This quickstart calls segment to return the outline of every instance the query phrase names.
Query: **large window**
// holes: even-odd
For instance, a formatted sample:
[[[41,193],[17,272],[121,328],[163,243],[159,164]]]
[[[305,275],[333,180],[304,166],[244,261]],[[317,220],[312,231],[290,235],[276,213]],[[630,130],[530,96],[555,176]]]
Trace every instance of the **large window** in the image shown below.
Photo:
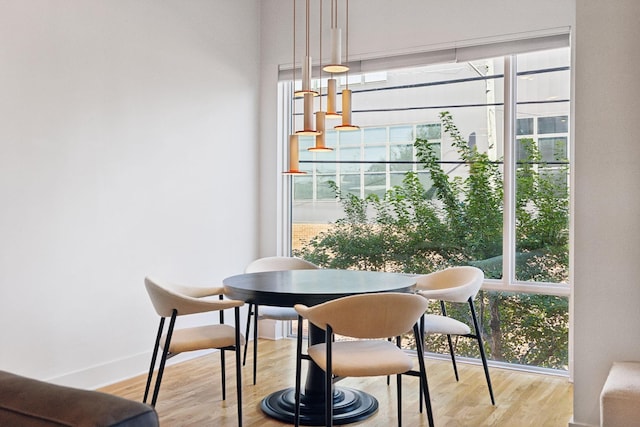
[[[452,265],[473,264],[484,270],[487,279],[479,298],[481,319],[489,356],[497,361],[556,369],[568,369],[569,191],[570,156],[569,113],[569,47],[565,47],[469,61],[379,70],[374,73],[361,73],[349,76],[349,88],[353,90],[353,121],[361,127],[358,131],[338,132],[327,122],[326,145],[335,148],[330,154],[306,151],[314,142],[312,137],[300,141],[301,168],[308,174],[291,178],[290,220],[292,252],[327,267],[373,269],[423,274]],[[461,340],[458,351],[477,358],[472,344],[467,348]],[[433,352],[446,349],[435,340],[428,345]],[[455,305],[448,312],[456,315]]]

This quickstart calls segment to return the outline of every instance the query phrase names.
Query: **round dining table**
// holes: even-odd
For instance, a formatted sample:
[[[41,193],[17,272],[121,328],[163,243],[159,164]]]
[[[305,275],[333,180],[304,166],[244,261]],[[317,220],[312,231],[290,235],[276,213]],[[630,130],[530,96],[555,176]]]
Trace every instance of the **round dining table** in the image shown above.
[[[315,305],[331,300],[357,294],[385,292],[414,292],[417,280],[413,276],[397,273],[349,270],[311,269],[249,273],[232,276],[223,280],[226,295],[231,298],[259,305],[292,307],[296,304]],[[346,424],[361,421],[371,416],[377,411],[378,403],[374,397],[360,390],[344,387],[334,386],[334,424]],[[301,398],[301,425],[325,425],[325,372],[310,359],[305,383]],[[284,422],[293,423],[295,411],[295,388],[292,387],[269,394],[261,402],[261,409],[269,416]],[[309,329],[309,345],[325,342],[325,332],[311,323]]]

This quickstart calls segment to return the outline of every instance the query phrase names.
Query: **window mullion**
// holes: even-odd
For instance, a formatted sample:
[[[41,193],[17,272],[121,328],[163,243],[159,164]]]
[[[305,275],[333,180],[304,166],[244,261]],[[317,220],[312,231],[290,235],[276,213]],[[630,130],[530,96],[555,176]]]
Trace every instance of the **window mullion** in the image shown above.
[[[292,231],[293,189],[293,176],[284,176],[284,179],[278,180],[280,184],[277,189],[277,236],[279,236],[276,243],[277,254],[287,256],[291,254]],[[284,82],[279,85],[278,106],[279,110],[282,111],[282,116],[278,122],[278,128],[277,132],[281,143],[278,144],[278,171],[284,171],[288,162],[288,135],[292,133],[294,127],[292,114],[293,108],[293,94],[294,84],[290,82]]]
[[[515,236],[516,220],[515,216],[516,170],[515,165],[516,145],[517,93],[517,64],[515,55],[505,56],[504,65],[504,143],[503,198],[503,256],[502,275],[504,285],[509,285],[515,282]]]

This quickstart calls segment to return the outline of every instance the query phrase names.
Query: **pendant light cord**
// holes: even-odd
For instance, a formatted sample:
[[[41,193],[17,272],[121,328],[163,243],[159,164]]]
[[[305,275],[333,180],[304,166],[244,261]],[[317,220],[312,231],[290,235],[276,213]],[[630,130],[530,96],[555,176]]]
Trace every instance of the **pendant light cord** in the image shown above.
[[[323,10],[322,5],[322,0],[319,1],[320,6],[319,21],[319,70],[320,76],[319,93],[320,97],[319,102],[319,111],[322,111],[322,93],[321,95],[322,87],[322,31],[322,22],[323,24],[322,15]]]
[[[349,66],[348,65],[349,61],[349,0],[345,0],[346,8],[346,17],[345,30],[346,34],[345,47],[345,65]],[[345,74],[346,86],[347,91],[349,87],[349,73],[348,68]]]
[[[296,68],[296,56],[295,58],[296,45],[296,0],[293,0],[293,58],[293,62],[292,69],[293,73],[292,82],[292,90],[291,94],[292,94],[291,98],[292,102],[292,119],[291,128],[292,133],[294,128],[295,112],[295,96],[293,95],[295,92]]]
[[[309,26],[310,20],[310,0],[306,0],[306,22],[305,20],[306,28],[306,43],[305,52],[307,58],[309,56],[310,48]]]

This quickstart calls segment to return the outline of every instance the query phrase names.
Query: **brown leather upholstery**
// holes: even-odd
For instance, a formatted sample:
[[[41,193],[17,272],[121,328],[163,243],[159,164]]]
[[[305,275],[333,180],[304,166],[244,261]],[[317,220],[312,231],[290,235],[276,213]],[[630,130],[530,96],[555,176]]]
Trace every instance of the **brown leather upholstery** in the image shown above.
[[[80,389],[56,385],[6,372],[0,370],[0,426],[41,427],[63,426],[84,427],[151,427],[159,425],[157,412],[148,405],[101,392]]]

